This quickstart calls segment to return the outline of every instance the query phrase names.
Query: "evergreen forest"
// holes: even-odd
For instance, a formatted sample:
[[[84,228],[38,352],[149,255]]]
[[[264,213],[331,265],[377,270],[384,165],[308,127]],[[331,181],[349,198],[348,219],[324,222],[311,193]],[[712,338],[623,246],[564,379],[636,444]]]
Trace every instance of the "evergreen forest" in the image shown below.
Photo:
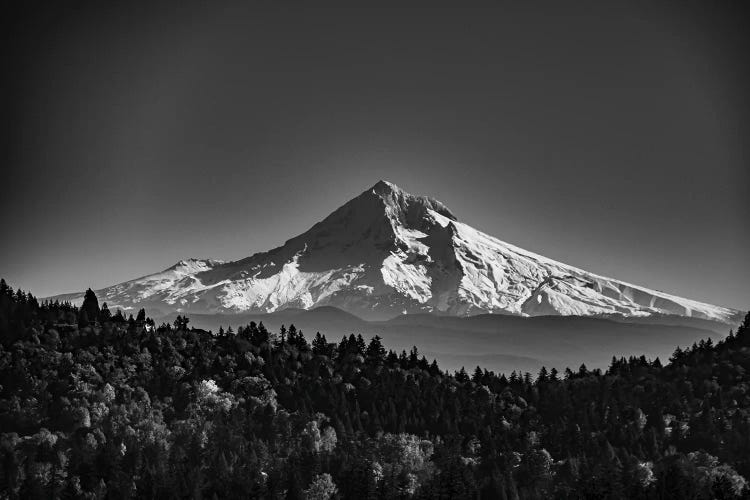
[[[180,316],[171,324],[156,324],[142,309],[133,315],[111,310],[89,289],[81,306],[43,301],[2,281],[0,285],[0,499],[49,498],[123,499],[127,498],[434,499],[705,499],[750,498],[750,317],[720,341],[707,340],[675,351],[670,360],[614,357],[606,371],[581,366],[560,372],[544,368],[538,373],[496,373],[480,368],[448,373],[413,349],[409,352],[389,351],[378,336],[366,339],[354,332],[339,340],[299,331],[292,325],[270,332],[260,323],[213,332],[192,328],[188,316]]]

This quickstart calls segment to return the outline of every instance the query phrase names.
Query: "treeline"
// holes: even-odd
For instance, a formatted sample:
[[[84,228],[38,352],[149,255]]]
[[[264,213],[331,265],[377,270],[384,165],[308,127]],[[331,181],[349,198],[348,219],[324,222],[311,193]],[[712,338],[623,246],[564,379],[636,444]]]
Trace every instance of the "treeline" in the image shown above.
[[[293,326],[271,333],[260,323],[213,333],[191,328],[187,316],[157,327],[143,310],[134,316],[110,312],[89,291],[80,309],[66,303],[40,303],[30,294],[13,290],[2,280],[0,294],[0,498],[508,498],[747,498],[750,473],[750,313],[736,333],[715,344],[707,340],[686,350],[677,350],[667,364],[640,358],[614,359],[608,371],[580,369],[505,376],[478,368],[472,372],[445,373],[413,348],[409,353],[388,351],[377,336],[368,340],[354,334],[332,343],[318,332],[310,341]]]

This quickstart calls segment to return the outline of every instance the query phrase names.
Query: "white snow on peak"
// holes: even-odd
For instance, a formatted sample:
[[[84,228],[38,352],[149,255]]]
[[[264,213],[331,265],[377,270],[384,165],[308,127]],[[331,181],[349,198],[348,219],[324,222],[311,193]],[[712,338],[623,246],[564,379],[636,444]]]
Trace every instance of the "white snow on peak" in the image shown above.
[[[111,307],[133,308],[142,307],[159,312],[190,311],[201,313],[226,312],[269,312],[290,307],[305,309],[330,304],[366,318],[390,317],[405,312],[437,312],[455,315],[502,313],[527,316],[546,315],[588,315],[619,314],[627,316],[674,314],[730,322],[736,319],[738,311],[675,296],[584,271],[499,240],[460,222],[444,204],[431,198],[411,195],[390,182],[380,181],[370,189],[343,205],[308,231],[287,241],[284,246],[234,262],[205,259],[186,259],[161,272],[99,290],[96,294]],[[67,301],[79,296],[65,295]]]

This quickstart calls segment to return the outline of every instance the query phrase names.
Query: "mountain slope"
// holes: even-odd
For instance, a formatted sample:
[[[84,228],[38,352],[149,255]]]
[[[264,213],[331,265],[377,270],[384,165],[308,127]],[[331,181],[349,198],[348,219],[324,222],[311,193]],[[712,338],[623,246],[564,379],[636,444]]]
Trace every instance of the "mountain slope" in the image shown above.
[[[164,314],[175,311],[206,313],[271,312],[287,308],[309,309],[329,304],[367,319],[383,319],[406,313],[426,312],[458,316],[486,313],[501,313],[526,316],[553,315],[618,315],[633,317],[667,314],[730,322],[739,317],[737,311],[694,301],[589,273],[508,244],[458,221],[447,207],[435,199],[410,195],[392,184],[382,181],[341,207],[306,232],[287,241],[283,246],[233,262],[191,259],[180,262],[165,271],[96,291],[100,298],[110,305],[127,309],[141,307]],[[77,294],[55,297],[73,301],[81,299]]]

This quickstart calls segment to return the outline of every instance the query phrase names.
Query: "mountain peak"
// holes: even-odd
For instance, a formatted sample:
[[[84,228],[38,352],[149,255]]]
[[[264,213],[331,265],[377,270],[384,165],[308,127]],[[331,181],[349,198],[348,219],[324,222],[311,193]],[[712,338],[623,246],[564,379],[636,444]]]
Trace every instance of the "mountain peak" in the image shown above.
[[[373,189],[386,188],[388,188],[396,190],[401,189],[393,183],[389,181],[384,179],[379,179],[373,187]]]
[[[306,231],[274,249],[233,262],[192,259],[183,260],[167,270],[96,291],[107,303],[125,309],[139,307],[169,311],[190,311],[196,313],[233,312],[269,312],[287,308],[337,307],[362,317],[381,319],[405,312],[412,313],[429,312],[452,315],[491,313],[526,315],[620,315],[625,316],[680,315],[731,323],[738,312],[686,299],[590,273],[508,244],[458,221],[445,205],[430,197],[413,195],[382,179]]]
[[[386,180],[380,179],[371,189],[372,191],[379,194],[394,193],[399,192],[403,192],[398,186],[391,182]]]
[[[374,193],[384,201],[387,206],[391,207],[399,213],[404,214],[416,211],[421,214],[427,209],[432,210],[452,220],[456,221],[457,219],[450,209],[441,202],[431,197],[423,196],[413,195],[403,190],[393,183],[385,180],[379,180],[367,193]]]

